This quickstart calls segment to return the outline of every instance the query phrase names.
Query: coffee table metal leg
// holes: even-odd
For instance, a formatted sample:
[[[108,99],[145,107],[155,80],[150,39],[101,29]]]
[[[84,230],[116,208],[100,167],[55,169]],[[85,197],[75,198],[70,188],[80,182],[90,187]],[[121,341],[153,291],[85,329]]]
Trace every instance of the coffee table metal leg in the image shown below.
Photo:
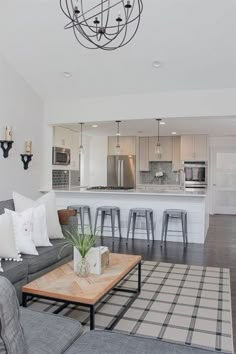
[[[138,291],[140,294],[141,288],[141,260],[138,264]]]
[[[90,330],[94,330],[95,326],[95,307],[96,306],[92,305],[90,307]]]
[[[22,293],[22,305],[23,307],[27,307],[27,294],[26,293]]]

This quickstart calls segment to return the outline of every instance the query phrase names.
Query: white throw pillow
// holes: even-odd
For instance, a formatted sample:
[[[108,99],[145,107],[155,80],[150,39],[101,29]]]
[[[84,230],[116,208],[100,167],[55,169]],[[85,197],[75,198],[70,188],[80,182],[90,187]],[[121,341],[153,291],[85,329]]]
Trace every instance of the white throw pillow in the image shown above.
[[[7,213],[8,214],[4,214],[0,215],[0,260],[3,259],[9,260],[20,261],[22,260],[17,248],[16,243],[11,215]],[[1,269],[1,265],[0,263],[0,267]]]
[[[46,210],[44,205],[40,205],[37,207],[33,208],[33,241],[36,247],[52,246],[52,245],[49,240],[48,232],[47,231],[46,214]]]
[[[15,192],[13,192],[13,197],[14,201],[15,209],[17,212],[21,212],[29,208],[35,207],[39,205],[44,205],[46,210],[47,229],[48,231],[49,239],[55,239],[64,238],[60,224],[56,206],[56,200],[55,193],[52,191],[44,195],[35,201],[34,201]]]
[[[13,224],[13,228],[16,242],[16,246],[22,254],[38,255],[38,251],[37,251],[33,241],[33,209],[31,208],[32,209],[28,209],[21,213],[19,213],[6,209],[5,208],[5,213],[11,215]]]

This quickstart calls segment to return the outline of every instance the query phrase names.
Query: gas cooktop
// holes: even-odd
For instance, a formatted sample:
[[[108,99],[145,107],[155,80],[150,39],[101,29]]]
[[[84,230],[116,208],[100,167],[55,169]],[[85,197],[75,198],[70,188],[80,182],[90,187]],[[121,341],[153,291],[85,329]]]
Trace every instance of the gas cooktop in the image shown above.
[[[96,186],[92,187],[86,189],[88,190],[130,190],[134,188],[130,187],[126,187],[112,186],[111,186]]]

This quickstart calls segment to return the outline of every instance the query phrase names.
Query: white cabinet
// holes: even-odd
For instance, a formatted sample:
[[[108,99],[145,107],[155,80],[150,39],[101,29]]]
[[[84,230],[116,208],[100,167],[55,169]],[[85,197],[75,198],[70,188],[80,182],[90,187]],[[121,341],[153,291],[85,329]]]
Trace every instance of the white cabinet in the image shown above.
[[[195,135],[194,138],[195,157],[195,160],[198,161],[207,161],[208,159],[208,141],[207,136],[203,135]]]
[[[183,161],[194,160],[195,155],[194,154],[194,136],[192,135],[187,135],[185,136],[181,136],[181,160]]]
[[[53,145],[57,147],[66,148],[67,148],[71,150],[71,154],[70,165],[66,167],[66,169],[79,170],[79,144],[80,146],[79,137],[79,133],[75,131],[66,128],[60,127],[54,127],[54,140]],[[59,168],[60,169],[61,168],[57,166],[57,168]],[[63,168],[65,169],[65,165]]]
[[[159,141],[160,141],[162,153],[159,157],[155,152],[155,150],[157,142],[157,137],[149,137],[149,161],[172,161],[172,137],[160,137]]]
[[[181,165],[180,150],[180,140],[181,140],[180,136],[173,136],[172,139],[172,171],[177,171],[181,169]]]
[[[70,148],[71,142],[71,131],[68,129],[61,127],[54,127],[54,146],[64,148]]]
[[[203,135],[184,135],[186,136],[181,136],[181,160],[184,161],[207,161],[208,159],[208,141],[207,136]]]
[[[120,155],[136,155],[136,137],[126,137],[120,136]],[[115,136],[110,136],[112,137],[108,137],[108,154],[111,155],[116,155],[117,137]]]
[[[149,165],[149,137],[140,137],[139,140],[139,171],[148,171],[150,170]]]

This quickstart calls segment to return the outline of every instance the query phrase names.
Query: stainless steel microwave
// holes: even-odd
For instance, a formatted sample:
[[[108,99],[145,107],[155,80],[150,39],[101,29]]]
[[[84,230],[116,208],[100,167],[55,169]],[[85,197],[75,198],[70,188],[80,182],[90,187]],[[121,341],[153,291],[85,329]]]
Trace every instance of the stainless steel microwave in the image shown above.
[[[71,150],[69,149],[57,147],[53,147],[52,152],[52,164],[55,165],[69,165],[70,163],[71,154]]]

